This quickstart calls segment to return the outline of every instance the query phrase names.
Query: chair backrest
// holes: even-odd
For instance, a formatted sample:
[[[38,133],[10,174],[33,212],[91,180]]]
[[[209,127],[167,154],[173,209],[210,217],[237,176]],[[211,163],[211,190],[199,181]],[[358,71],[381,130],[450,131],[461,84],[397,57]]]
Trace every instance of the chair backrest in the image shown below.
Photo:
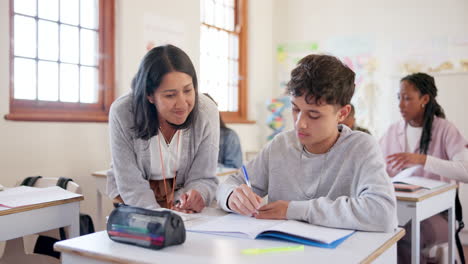
[[[51,177],[41,177],[43,178],[39,178],[34,184],[34,187],[43,188],[47,187],[56,186],[59,178]],[[82,191],[80,186],[76,183],[72,181],[71,181],[69,182],[68,182],[66,190],[77,194],[82,194]],[[23,180],[19,180],[16,185],[18,186],[22,181]]]

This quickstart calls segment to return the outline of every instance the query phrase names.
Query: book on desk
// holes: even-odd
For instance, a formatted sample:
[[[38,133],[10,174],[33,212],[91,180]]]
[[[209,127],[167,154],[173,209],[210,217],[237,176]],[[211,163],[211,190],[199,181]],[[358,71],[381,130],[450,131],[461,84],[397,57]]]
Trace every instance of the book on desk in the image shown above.
[[[273,238],[286,240],[306,245],[327,248],[335,248],[355,232],[354,230],[329,228],[310,224],[293,220],[266,220],[234,214],[229,214],[186,229],[187,231],[219,235],[254,239],[261,238]]]
[[[438,188],[448,183],[439,181],[438,181],[422,177],[422,176],[413,175],[416,170],[422,166],[412,166],[414,167],[407,168],[403,170],[392,178],[392,182],[396,191],[407,192],[414,192],[422,189],[426,189],[430,190]]]

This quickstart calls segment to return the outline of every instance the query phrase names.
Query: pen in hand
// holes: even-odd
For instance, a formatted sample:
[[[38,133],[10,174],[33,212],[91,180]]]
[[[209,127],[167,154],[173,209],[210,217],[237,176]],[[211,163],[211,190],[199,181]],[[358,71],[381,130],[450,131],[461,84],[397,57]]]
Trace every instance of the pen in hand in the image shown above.
[[[251,183],[250,183],[248,174],[246,170],[245,165],[244,166],[243,164],[242,169],[246,183],[249,188],[252,188]]]

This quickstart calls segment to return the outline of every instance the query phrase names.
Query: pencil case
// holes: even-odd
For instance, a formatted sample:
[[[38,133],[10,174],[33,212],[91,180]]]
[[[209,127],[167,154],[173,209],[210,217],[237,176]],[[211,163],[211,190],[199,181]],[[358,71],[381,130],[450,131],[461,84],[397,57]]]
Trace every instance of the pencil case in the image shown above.
[[[186,238],[186,230],[182,218],[178,215],[169,211],[154,211],[132,206],[120,205],[112,211],[107,222],[107,233],[110,239],[117,242],[153,249],[160,249],[165,247],[184,243]]]

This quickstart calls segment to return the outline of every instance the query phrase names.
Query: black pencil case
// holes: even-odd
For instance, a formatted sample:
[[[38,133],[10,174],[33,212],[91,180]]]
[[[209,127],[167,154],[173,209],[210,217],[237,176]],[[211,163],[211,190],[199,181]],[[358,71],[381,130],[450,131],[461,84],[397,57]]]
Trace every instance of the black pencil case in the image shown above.
[[[169,211],[154,211],[132,206],[120,205],[112,211],[107,222],[107,231],[109,238],[114,241],[143,247],[153,249],[160,249],[165,247],[184,243],[186,238],[186,230],[182,218],[178,215]]]

